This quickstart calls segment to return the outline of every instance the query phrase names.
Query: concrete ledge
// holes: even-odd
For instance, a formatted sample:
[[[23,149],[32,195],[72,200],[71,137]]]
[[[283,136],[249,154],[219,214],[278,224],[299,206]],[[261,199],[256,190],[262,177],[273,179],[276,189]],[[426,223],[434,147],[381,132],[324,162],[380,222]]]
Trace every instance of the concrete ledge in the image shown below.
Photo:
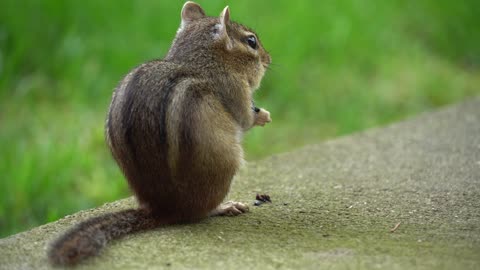
[[[81,265],[77,269],[320,269],[478,269],[480,264],[480,100],[479,98],[383,128],[370,130],[317,145],[311,145],[293,152],[275,156],[247,165],[236,179],[229,198],[252,203],[257,192],[267,192],[274,203],[251,208],[251,213],[233,218],[220,217],[208,219],[198,224],[172,226],[128,236],[107,246],[102,255]],[[134,203],[132,199],[125,199],[94,209],[81,212],[58,221],[0,240],[0,269],[49,269],[45,256],[47,244],[60,233],[79,221],[102,213],[131,207]],[[397,223],[401,223],[395,232],[389,232]]]

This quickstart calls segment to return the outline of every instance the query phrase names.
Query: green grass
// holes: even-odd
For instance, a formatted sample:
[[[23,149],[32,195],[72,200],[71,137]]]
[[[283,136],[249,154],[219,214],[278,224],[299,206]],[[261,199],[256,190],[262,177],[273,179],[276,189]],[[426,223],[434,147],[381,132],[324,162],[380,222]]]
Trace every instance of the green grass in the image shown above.
[[[402,119],[411,115],[480,94],[480,1],[423,0],[419,1],[364,1],[354,0],[332,1],[261,1],[245,0],[241,1],[200,1],[209,15],[217,15],[226,4],[230,6],[233,19],[246,24],[257,30],[264,45],[271,53],[274,63],[256,97],[257,104],[271,111],[273,122],[266,127],[254,129],[244,138],[248,160],[254,160],[303,145]],[[0,12],[0,191],[0,236],[5,236],[39,224],[55,220],[67,214],[127,196],[128,188],[104,144],[103,126],[113,87],[129,69],[146,60],[162,57],[166,52],[179,24],[180,1],[121,1],[3,0]]]

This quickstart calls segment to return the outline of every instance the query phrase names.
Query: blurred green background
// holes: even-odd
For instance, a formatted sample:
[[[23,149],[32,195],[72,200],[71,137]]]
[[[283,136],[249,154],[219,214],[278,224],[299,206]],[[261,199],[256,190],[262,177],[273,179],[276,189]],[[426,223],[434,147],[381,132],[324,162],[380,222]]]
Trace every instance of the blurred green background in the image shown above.
[[[245,138],[247,160],[255,160],[276,153],[290,150],[306,144],[399,120],[418,113],[480,94],[480,1],[474,0],[395,0],[385,1],[339,0],[323,1],[261,0],[224,1],[204,0],[200,2],[209,15],[217,16],[227,3],[231,9],[232,18],[257,30],[264,45],[271,53],[274,63],[256,97],[257,104],[270,110],[274,122],[266,127],[253,129]],[[2,0],[0,11],[0,191],[0,237],[24,230],[30,227],[52,221],[70,213],[124,197],[129,194],[125,181],[106,148],[103,137],[105,116],[113,88],[130,69],[144,61],[161,57],[166,53],[179,25],[179,14],[184,1],[52,0]]]

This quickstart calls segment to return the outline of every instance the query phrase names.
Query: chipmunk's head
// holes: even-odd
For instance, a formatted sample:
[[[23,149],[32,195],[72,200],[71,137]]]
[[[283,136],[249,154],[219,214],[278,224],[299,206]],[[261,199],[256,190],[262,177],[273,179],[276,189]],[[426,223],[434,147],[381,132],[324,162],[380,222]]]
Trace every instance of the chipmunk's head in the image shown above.
[[[167,56],[170,59],[183,62],[205,64],[213,62],[230,72],[238,73],[246,78],[251,88],[256,89],[259,85],[262,78],[271,61],[271,57],[263,47],[256,33],[252,30],[242,25],[230,20],[230,12],[228,6],[224,8],[219,17],[210,17],[206,16],[204,11],[198,4],[189,1],[184,4],[181,14],[181,24],[173,44]]]

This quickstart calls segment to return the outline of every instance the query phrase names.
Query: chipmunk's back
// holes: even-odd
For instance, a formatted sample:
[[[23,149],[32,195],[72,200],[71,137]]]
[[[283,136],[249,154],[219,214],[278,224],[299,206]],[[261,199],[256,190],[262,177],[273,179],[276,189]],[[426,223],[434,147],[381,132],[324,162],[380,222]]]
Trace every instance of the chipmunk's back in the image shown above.
[[[200,76],[195,71],[174,63],[156,60],[140,66],[127,75],[116,90],[113,98],[107,123],[107,138],[113,154],[123,171],[140,202],[155,212],[177,219],[179,214],[189,219],[202,216],[219,204],[226,194],[232,178],[242,160],[243,155],[238,134],[241,132],[213,91],[214,86]],[[177,198],[183,198],[180,202]]]

